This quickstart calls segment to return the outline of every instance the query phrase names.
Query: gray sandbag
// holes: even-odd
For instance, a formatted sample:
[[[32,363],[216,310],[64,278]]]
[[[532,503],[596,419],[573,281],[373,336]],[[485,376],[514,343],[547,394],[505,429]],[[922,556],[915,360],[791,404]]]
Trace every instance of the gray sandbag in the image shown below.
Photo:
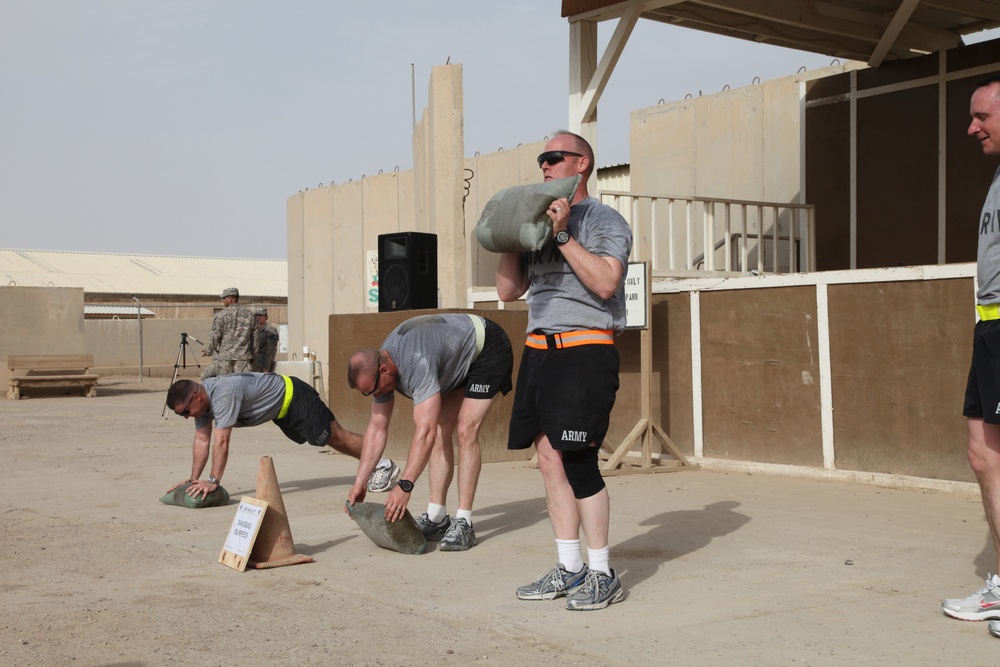
[[[228,504],[230,497],[226,489],[220,486],[214,491],[210,492],[204,497],[194,498],[186,493],[193,483],[188,482],[182,485],[160,498],[160,502],[169,505],[179,506],[197,509],[224,505]]]
[[[385,519],[385,508],[383,504],[364,502],[353,504],[347,503],[346,505],[351,516],[368,538],[378,546],[387,549],[410,555],[423,554],[426,548],[426,539],[407,509],[402,517],[392,524]]]
[[[476,227],[476,235],[483,248],[491,252],[515,252],[540,250],[551,236],[551,220],[546,212],[553,201],[562,198],[571,200],[578,187],[582,174],[572,177],[557,179],[541,183],[509,187],[497,193],[486,204]]]

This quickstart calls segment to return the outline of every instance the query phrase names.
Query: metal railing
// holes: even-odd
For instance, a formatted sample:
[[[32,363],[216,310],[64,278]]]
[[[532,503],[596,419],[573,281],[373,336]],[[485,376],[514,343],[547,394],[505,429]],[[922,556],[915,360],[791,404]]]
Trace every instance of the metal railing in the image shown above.
[[[634,239],[632,259],[636,261],[650,261],[653,275],[696,275],[705,273],[768,274],[815,271],[815,212],[814,205],[690,196],[656,195],[631,192],[606,191],[601,193],[601,201],[615,208],[632,226]]]

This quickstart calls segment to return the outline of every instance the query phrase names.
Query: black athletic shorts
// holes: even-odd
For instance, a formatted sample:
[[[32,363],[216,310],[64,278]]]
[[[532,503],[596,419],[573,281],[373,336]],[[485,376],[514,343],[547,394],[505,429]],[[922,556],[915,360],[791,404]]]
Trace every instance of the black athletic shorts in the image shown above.
[[[536,436],[544,432],[555,450],[580,450],[592,443],[601,444],[608,430],[610,416],[619,386],[619,354],[615,345],[595,344],[558,349],[537,349],[525,345],[520,366],[508,436],[508,449],[523,449],[532,445]]]
[[[978,321],[974,330],[972,361],[970,367],[963,412],[965,417],[981,418],[987,423],[1000,425],[1000,320]]]
[[[274,420],[286,437],[299,444],[308,443],[315,446],[326,446],[331,438],[331,424],[336,418],[313,387],[296,377],[290,377],[293,387],[292,401],[284,418]]]
[[[494,397],[498,392],[506,395],[512,388],[513,355],[510,340],[503,328],[485,318],[485,332],[483,348],[479,356],[470,367],[465,380],[465,398],[486,399]]]

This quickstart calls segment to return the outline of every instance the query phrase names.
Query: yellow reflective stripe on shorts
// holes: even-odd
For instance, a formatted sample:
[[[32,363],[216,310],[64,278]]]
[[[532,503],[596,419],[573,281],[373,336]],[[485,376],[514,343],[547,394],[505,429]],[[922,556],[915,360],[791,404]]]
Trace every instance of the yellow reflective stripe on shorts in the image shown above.
[[[485,327],[483,318],[472,314],[466,313],[472,321],[475,330],[476,338],[476,350],[472,362],[473,364],[477,360],[483,350],[485,339]]]
[[[993,303],[995,304],[976,305],[976,310],[981,321],[988,321],[1000,319],[1000,303]]]
[[[293,386],[291,378],[288,376],[282,376],[285,386],[285,390],[283,402],[280,410],[277,416],[277,419],[281,419],[286,416],[293,396]]]

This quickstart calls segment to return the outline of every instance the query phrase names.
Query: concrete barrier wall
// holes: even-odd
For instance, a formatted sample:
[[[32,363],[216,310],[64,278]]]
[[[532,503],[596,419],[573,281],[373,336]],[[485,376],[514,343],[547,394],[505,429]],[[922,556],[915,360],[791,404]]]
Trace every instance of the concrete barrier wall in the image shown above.
[[[83,316],[84,292],[79,288],[57,288],[0,286],[0,310],[3,314],[4,321],[0,331],[0,376],[5,393],[9,376],[7,361],[8,355],[42,354],[79,354],[87,352],[84,337]]]
[[[307,345],[318,354],[320,362],[328,366],[327,317],[332,313],[377,312],[377,301],[372,298],[373,283],[377,278],[370,269],[368,255],[378,251],[378,235],[403,231],[418,231],[439,234],[439,256],[448,260],[439,262],[439,285],[445,301],[466,303],[466,244],[461,207],[463,158],[461,65],[434,67],[427,108],[414,134],[414,170],[364,176],[355,181],[302,191],[287,201],[289,269],[289,351],[298,352]]]
[[[802,119],[802,81],[845,71],[843,67],[830,67],[753,85],[632,111],[630,137],[630,178],[633,191],[643,193],[702,196],[801,203],[802,152],[800,148],[804,130]]]
[[[144,377],[173,377],[175,364],[178,366],[178,378],[198,378],[202,369],[213,361],[210,357],[201,357],[201,351],[207,346],[212,324],[212,318],[193,318],[189,319],[142,319],[142,361]],[[139,375],[139,326],[136,320],[112,320],[87,320],[84,325],[86,350],[94,355],[95,371],[102,375]],[[181,347],[182,333],[189,334],[185,348]],[[201,340],[205,345],[198,343],[194,339]]]

